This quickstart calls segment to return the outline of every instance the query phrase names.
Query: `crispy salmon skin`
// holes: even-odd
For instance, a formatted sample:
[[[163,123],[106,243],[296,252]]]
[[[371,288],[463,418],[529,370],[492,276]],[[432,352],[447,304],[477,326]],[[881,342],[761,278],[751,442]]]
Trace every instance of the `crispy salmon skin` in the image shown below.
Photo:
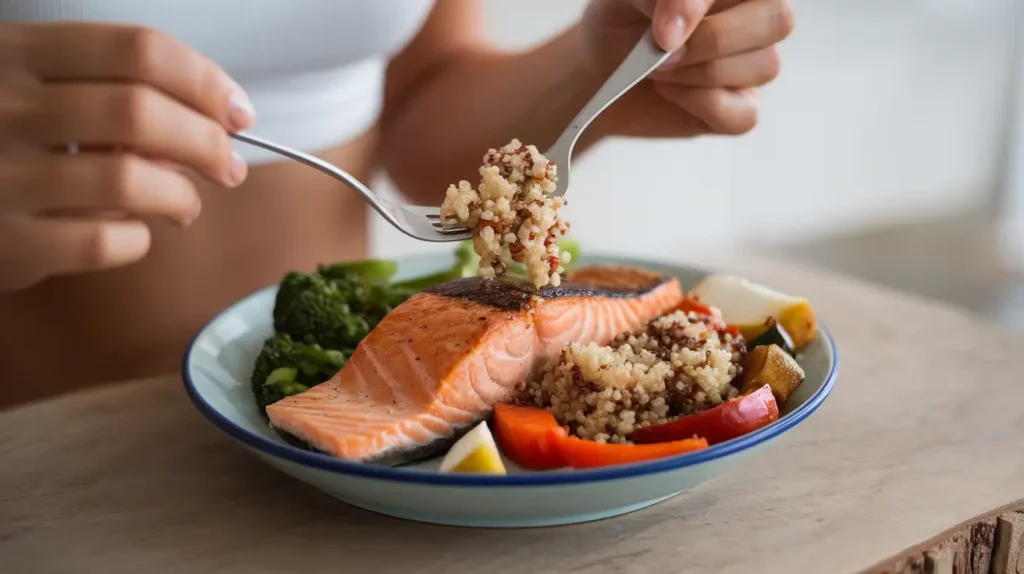
[[[391,465],[407,463],[442,454],[470,426],[489,416],[494,404],[507,399],[517,386],[539,365],[558,354],[565,343],[576,342],[608,343],[618,334],[636,329],[678,305],[684,295],[677,279],[638,268],[602,265],[580,268],[558,287],[533,288],[528,282],[511,279],[462,278],[434,286],[418,293],[394,309],[361,341],[343,368],[328,381],[266,407],[273,426],[304,441],[316,450],[345,459]]]

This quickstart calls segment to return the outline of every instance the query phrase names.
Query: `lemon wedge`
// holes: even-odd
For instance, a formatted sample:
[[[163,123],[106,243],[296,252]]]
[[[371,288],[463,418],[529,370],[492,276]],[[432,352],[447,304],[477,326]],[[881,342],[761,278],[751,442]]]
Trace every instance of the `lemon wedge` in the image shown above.
[[[456,442],[451,448],[442,461],[440,468],[440,472],[461,472],[465,473],[506,474],[506,470],[496,444],[485,420],[480,423]]]
[[[690,291],[690,295],[698,297],[701,302],[719,308],[725,322],[737,326],[746,338],[751,338],[771,316],[788,332],[796,349],[802,348],[814,340],[818,328],[814,310],[808,300],[783,293],[741,277],[725,274],[712,274],[703,279]]]

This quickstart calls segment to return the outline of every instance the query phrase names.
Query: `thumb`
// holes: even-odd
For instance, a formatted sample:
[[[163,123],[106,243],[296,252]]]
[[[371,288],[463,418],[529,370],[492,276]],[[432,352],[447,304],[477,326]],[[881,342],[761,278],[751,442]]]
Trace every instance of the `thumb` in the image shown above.
[[[660,47],[666,51],[673,52],[680,48],[692,33],[714,4],[714,0],[658,0],[654,9],[652,20],[652,27],[654,38]]]

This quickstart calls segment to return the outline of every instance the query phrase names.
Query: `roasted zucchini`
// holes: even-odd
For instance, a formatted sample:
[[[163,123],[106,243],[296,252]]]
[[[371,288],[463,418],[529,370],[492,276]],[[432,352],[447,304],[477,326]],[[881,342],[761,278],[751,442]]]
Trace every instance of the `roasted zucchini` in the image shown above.
[[[777,345],[784,351],[791,356],[795,355],[795,346],[792,338],[779,322],[773,318],[769,318],[766,330],[749,342],[748,348],[751,349],[761,346]]]
[[[749,351],[744,362],[743,382],[740,391],[745,394],[756,390],[766,384],[770,386],[777,402],[781,406],[799,387],[805,378],[805,374],[802,368],[793,357],[776,344],[769,344],[756,347]]]

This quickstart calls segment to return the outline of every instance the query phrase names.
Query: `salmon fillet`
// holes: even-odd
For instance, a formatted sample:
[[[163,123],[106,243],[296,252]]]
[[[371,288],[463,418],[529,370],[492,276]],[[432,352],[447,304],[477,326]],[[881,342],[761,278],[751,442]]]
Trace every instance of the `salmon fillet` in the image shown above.
[[[641,269],[617,266],[591,266],[569,275],[559,287],[535,288],[527,283],[509,279],[464,278],[444,283],[418,293],[394,309],[361,341],[343,368],[327,382],[267,406],[267,414],[275,427],[304,441],[316,450],[348,460],[397,465],[440,455],[469,428],[489,415],[494,404],[505,400],[540,365],[559,354],[562,345],[572,342],[595,342],[605,345],[620,333],[636,329],[680,303],[683,294],[677,279]]]

